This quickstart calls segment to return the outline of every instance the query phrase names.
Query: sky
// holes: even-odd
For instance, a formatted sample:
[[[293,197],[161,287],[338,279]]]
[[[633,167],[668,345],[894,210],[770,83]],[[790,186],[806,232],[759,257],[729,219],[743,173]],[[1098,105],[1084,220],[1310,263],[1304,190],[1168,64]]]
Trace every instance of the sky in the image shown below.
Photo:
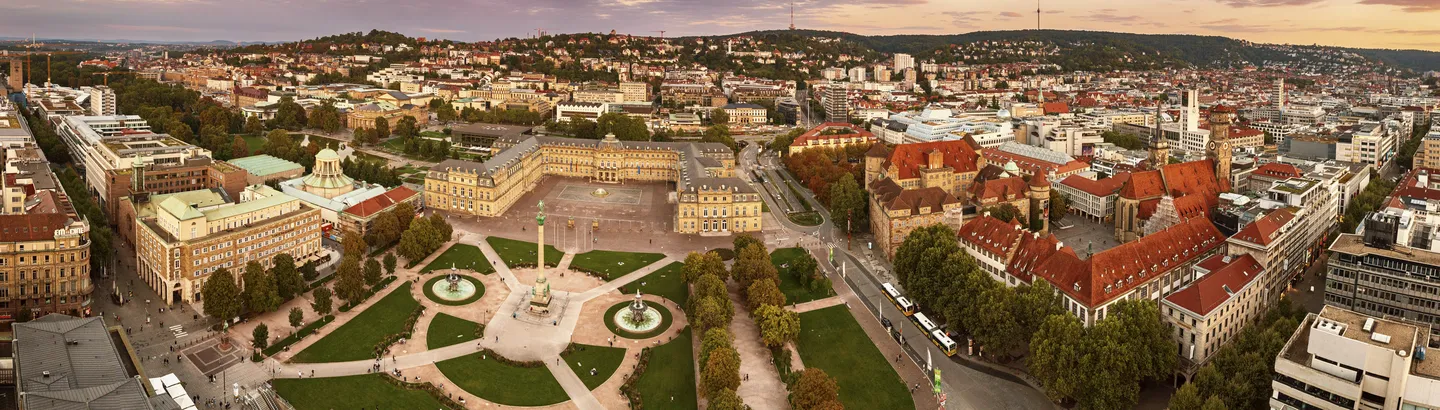
[[[790,24],[790,2],[753,0],[0,0],[0,36],[25,37],[191,41],[294,41],[338,33],[384,29],[412,36],[470,41],[534,35],[538,28],[550,32],[616,32],[656,36],[661,29],[668,36],[727,34],[760,29],[784,29]],[[1356,47],[1440,50],[1440,0],[1048,0],[1041,5],[1040,23],[1044,28],[1148,33],[1217,35],[1267,43],[1316,44]],[[798,28],[844,31],[862,34],[951,34],[975,31],[1033,29],[1036,25],[1036,5],[1025,0],[796,0],[793,19]]]

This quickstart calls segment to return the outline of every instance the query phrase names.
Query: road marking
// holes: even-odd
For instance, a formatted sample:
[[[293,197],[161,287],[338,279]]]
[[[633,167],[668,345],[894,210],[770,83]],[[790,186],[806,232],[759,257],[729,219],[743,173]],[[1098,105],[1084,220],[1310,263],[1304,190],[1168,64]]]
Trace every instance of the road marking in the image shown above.
[[[188,335],[188,333],[184,331],[182,325],[175,325],[168,328],[171,330],[174,335],[176,339],[182,338]]]

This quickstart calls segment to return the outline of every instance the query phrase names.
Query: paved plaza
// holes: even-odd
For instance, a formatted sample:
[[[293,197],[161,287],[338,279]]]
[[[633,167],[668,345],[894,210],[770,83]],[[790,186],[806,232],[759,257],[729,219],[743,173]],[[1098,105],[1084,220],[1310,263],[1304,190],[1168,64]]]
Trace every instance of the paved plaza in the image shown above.
[[[1082,217],[1068,214],[1060,223],[1051,223],[1051,231],[1060,241],[1076,250],[1083,257],[1110,249],[1119,245],[1114,236],[1114,227]],[[1070,225],[1062,230],[1061,225]]]

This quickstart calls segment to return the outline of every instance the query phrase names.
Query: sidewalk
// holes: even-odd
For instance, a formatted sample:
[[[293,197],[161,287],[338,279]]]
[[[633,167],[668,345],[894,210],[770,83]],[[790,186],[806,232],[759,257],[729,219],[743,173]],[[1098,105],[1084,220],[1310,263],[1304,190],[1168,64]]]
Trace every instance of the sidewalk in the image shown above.
[[[781,379],[772,361],[771,353],[763,344],[758,326],[748,311],[744,308],[745,304],[737,290],[732,289],[729,293],[735,312],[730,327],[735,348],[741,357],[740,372],[743,380],[736,392],[745,404],[755,409],[790,409],[787,386]],[[737,288],[732,283],[731,288]]]

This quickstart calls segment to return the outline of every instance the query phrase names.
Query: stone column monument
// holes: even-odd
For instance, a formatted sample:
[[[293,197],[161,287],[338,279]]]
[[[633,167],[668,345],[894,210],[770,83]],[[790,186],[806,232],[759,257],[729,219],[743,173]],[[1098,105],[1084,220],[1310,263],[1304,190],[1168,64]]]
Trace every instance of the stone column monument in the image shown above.
[[[535,284],[532,289],[531,302],[531,311],[535,313],[544,314],[548,314],[551,300],[550,287],[545,275],[545,246],[544,229],[545,217],[543,201],[539,201],[539,211],[536,218],[537,224],[538,243],[537,256],[537,276]]]

